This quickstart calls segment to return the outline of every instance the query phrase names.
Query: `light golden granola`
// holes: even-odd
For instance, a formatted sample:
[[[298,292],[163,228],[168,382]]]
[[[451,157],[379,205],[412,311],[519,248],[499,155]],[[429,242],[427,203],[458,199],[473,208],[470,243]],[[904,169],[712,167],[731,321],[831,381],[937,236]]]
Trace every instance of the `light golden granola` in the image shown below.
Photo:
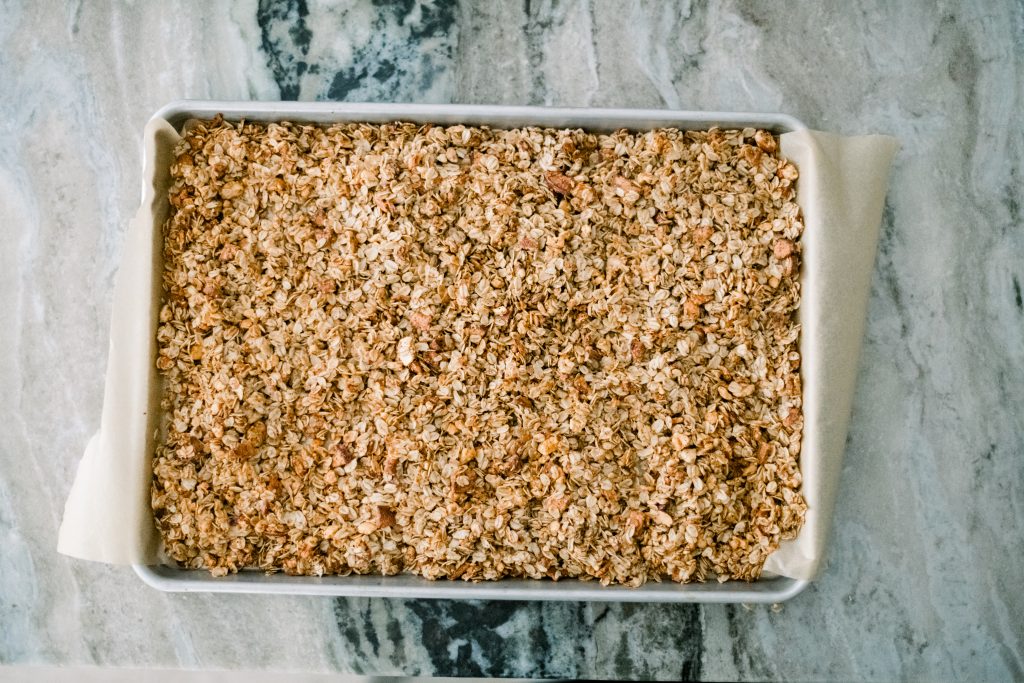
[[[802,422],[797,321],[801,220],[795,198],[796,167],[779,157],[776,137],[754,129],[597,134],[569,130],[373,125],[228,124],[219,119],[190,126],[172,163],[171,216],[165,227],[165,301],[160,314],[157,364],[165,381],[166,426],[155,455],[152,503],[168,554],[183,565],[223,574],[248,567],[302,574],[411,572],[432,578],[577,577],[637,585],[648,580],[756,579],[768,554],[800,529],[805,511],[798,465]]]

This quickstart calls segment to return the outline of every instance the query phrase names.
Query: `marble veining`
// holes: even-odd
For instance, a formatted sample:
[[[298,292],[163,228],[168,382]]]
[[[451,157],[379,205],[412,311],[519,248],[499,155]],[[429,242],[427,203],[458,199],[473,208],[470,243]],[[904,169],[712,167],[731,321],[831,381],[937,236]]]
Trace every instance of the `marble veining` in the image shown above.
[[[466,675],[744,679],[1024,679],[1024,572],[1018,559],[1024,540],[1024,225],[1022,219],[1024,8],[1017,2],[837,1],[799,5],[730,0],[720,3],[596,0],[325,2],[298,0],[182,3],[7,2],[0,17],[0,408],[0,662]],[[72,561],[54,552],[62,505],[87,437],[99,423],[112,285],[128,221],[137,208],[142,124],[158,106],[177,98],[454,102],[784,111],[826,131],[892,133],[904,144],[891,178],[829,565],[814,587],[782,607],[470,602],[160,594],[140,584],[129,569]]]
[[[402,100],[445,102],[451,97],[455,47],[457,43],[456,4],[450,0],[355,3],[343,5],[314,4],[301,0],[278,1],[260,1],[255,15],[260,30],[258,46],[278,87],[280,100],[317,99],[357,101]]]

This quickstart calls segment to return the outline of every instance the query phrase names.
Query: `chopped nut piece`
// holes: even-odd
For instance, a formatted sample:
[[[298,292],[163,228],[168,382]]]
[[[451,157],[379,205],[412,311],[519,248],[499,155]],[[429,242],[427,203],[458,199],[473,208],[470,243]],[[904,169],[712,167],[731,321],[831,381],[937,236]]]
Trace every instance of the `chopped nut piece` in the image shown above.
[[[751,395],[755,389],[754,385],[750,384],[744,384],[733,380],[728,387],[728,392],[734,396],[739,397],[746,397]]]
[[[776,172],[776,175],[783,180],[792,181],[797,179],[798,173],[794,164],[787,162],[782,162],[779,166]]]
[[[569,195],[573,188],[573,182],[571,178],[561,173],[552,171],[548,171],[545,175],[545,179],[548,186],[553,192],[563,195]]]
[[[404,337],[398,342],[397,349],[397,354],[398,358],[403,365],[407,366],[411,364],[415,357],[413,349],[413,337]]]
[[[355,455],[347,445],[343,443],[341,443],[334,448],[332,460],[332,467],[343,467],[347,465],[355,459]]]
[[[431,315],[421,311],[415,311],[410,316],[410,321],[413,327],[422,331],[426,331],[430,329],[431,321]]]
[[[750,145],[746,145],[741,148],[740,153],[743,158],[751,167],[755,167],[759,166],[763,155],[760,148]]]
[[[646,349],[643,344],[639,339],[634,339],[631,344],[631,355],[634,362],[639,362],[643,361],[646,354]]]
[[[395,512],[391,507],[378,505],[377,508],[377,528],[387,528],[393,526],[396,522],[396,517]]]
[[[618,188],[627,193],[632,192],[639,193],[641,188],[625,177],[620,176],[616,176],[612,179],[612,183]]]
[[[253,444],[248,441],[241,441],[234,450],[234,456],[240,460],[248,460],[255,454],[256,450]]]
[[[701,246],[706,244],[710,240],[714,233],[714,229],[708,225],[696,228],[693,232],[693,241],[696,246]]]
[[[774,154],[777,149],[777,142],[775,136],[766,131],[758,130],[754,136],[755,142],[760,149],[770,154]]]
[[[550,436],[544,439],[538,448],[538,449],[542,455],[549,455],[559,449],[560,441],[557,436]]]
[[[226,199],[231,199],[240,196],[244,191],[244,187],[241,182],[233,181],[225,184],[221,190],[221,196]]]
[[[779,239],[774,243],[773,253],[776,259],[783,259],[791,255],[794,251],[794,244],[792,241],[784,239]]]
[[[264,444],[267,434],[266,424],[261,421],[250,426],[246,434],[246,440],[255,446],[258,447]]]

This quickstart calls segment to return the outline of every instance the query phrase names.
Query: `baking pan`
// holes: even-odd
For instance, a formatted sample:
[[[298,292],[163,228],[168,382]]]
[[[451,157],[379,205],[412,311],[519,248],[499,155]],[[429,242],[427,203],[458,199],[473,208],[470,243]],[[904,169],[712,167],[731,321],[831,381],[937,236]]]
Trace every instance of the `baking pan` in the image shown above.
[[[412,575],[384,576],[291,576],[252,571],[217,578],[202,570],[179,569],[169,561],[153,565],[133,565],[138,576],[149,585],[162,591],[176,591],[416,598],[641,602],[774,603],[790,599],[806,588],[809,581],[765,576],[754,582],[735,581],[698,583],[649,582],[639,587],[603,586],[593,581],[507,579],[483,582],[431,580]],[[314,123],[358,122],[377,123],[401,121],[420,123],[484,125],[496,128],[539,126],[607,132],[623,128],[635,130],[669,127],[684,129],[733,128],[756,127],[779,134],[807,128],[799,121],[787,115],[630,109],[555,108],[511,106],[338,103],[179,101],[164,106],[152,116],[167,121],[179,132],[187,120],[222,114],[227,121],[286,121]],[[160,177],[155,158],[143,157],[143,199]],[[154,211],[151,229],[159,235],[159,211]],[[166,202],[166,197],[157,196],[157,201]]]

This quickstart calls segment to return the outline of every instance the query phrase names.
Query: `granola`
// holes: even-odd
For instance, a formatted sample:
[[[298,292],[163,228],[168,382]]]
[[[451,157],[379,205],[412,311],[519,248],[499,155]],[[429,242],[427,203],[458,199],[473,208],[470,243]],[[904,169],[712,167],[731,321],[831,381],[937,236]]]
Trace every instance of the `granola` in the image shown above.
[[[172,162],[171,216],[164,227],[164,297],[157,336],[165,418],[153,464],[152,505],[167,553],[181,565],[222,575],[249,567],[305,575],[410,572],[431,578],[572,577],[636,585],[648,580],[754,579],[780,540],[795,537],[805,515],[798,464],[802,424],[797,321],[802,222],[795,198],[796,168],[780,156],[774,135],[757,129],[594,133],[570,130],[351,124],[331,125],[228,123],[219,118],[190,125]]]

